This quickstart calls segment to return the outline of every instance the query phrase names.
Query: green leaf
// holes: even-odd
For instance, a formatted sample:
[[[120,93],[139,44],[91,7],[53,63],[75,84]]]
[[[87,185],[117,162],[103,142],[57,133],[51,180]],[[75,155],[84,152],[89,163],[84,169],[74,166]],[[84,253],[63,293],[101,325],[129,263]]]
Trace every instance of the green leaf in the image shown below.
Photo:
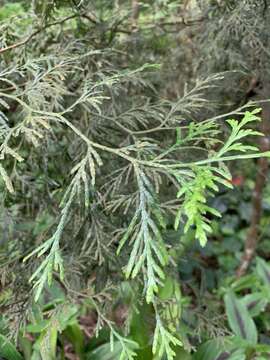
[[[270,267],[268,263],[264,260],[260,258],[257,258],[257,265],[256,269],[259,276],[264,283],[270,291]]]
[[[23,358],[20,353],[16,350],[15,346],[3,335],[0,334],[0,356],[4,357],[7,360],[23,360]]]
[[[41,334],[40,339],[40,352],[42,360],[54,360],[56,357],[56,351],[57,337],[58,329],[57,324],[55,327],[53,323]]]
[[[30,333],[40,333],[45,330],[50,322],[48,321],[50,320],[42,320],[39,322],[34,324],[30,324],[26,326],[26,331]]]
[[[268,344],[258,344],[253,348],[255,348],[257,352],[264,353],[268,353],[269,355],[270,351],[270,345]],[[268,360],[268,357],[267,358]]]
[[[247,340],[250,344],[254,345],[257,343],[258,337],[257,330],[255,324],[250,315],[245,305],[241,301],[237,299],[233,292],[229,291],[225,296],[224,300],[225,302],[226,312],[228,319],[229,324],[232,330],[235,334],[243,339]]]
[[[22,351],[24,358],[24,360],[34,360],[33,357],[33,346],[32,341],[27,338],[20,335],[19,337],[19,341],[20,347]]]
[[[173,296],[174,292],[174,281],[171,277],[167,276],[162,287],[160,287],[158,294],[159,298],[164,301],[169,299]]]
[[[226,359],[229,360],[244,360],[248,359],[246,357],[245,349],[238,349],[233,351],[232,351],[230,356]],[[219,360],[218,358],[217,360]]]
[[[233,281],[231,285],[231,287],[234,291],[235,292],[242,291],[240,290],[252,288],[257,281],[257,276],[254,274],[249,274]]]
[[[197,351],[194,355],[192,359],[197,360],[218,360],[221,354],[230,354],[229,350],[226,351],[226,347],[223,339],[219,338],[221,339],[210,340],[206,342],[199,347]],[[228,357],[224,358],[227,359],[227,358]]]
[[[258,315],[264,311],[268,301],[265,297],[265,294],[261,292],[255,292],[251,294],[249,294],[247,295],[242,298],[241,301],[245,306],[248,310],[249,314],[253,317]]]
[[[66,331],[65,329],[64,334],[69,340],[73,345],[75,351],[77,355],[82,356],[84,348],[84,336],[83,332],[80,327],[76,322],[75,324],[67,326]]]
[[[122,348],[120,341],[115,341],[114,344],[114,349],[112,352],[110,347],[110,343],[107,343],[98,347],[98,348],[90,352],[86,355],[86,360],[119,360],[121,354]]]

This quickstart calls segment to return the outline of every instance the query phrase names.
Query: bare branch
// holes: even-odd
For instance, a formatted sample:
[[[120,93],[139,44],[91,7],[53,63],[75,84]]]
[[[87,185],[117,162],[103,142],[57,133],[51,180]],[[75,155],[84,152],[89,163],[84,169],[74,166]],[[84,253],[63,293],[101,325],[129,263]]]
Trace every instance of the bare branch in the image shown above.
[[[74,14],[72,15],[67,17],[63,19],[56,21],[52,23],[49,23],[30,34],[29,36],[19,42],[13,44],[6,47],[0,49],[0,54],[5,53],[3,52],[9,51],[22,46],[26,44],[31,41],[34,37],[43,31],[47,30],[50,27],[63,24],[65,22],[77,17],[82,16],[79,14]]]

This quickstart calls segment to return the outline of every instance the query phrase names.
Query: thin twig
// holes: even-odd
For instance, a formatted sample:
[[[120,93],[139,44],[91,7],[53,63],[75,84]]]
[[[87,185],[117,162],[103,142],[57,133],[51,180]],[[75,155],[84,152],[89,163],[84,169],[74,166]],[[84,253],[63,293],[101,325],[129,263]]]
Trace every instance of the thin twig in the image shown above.
[[[76,17],[78,17],[82,15],[80,14],[74,14],[65,18],[46,25],[40,28],[32,33],[27,37],[19,42],[13,44],[6,47],[0,49],[0,54],[5,53],[3,52],[9,51],[22,46],[28,43],[33,38],[40,33],[50,27],[63,24],[63,23]]]

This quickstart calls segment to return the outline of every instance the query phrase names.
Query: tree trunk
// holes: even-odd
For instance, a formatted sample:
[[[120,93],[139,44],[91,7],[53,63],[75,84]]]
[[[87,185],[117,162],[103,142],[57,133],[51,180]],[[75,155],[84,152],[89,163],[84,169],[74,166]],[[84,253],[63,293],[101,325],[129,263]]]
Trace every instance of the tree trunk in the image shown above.
[[[138,26],[139,10],[139,4],[138,0],[132,0],[132,24],[131,22],[132,31],[134,32],[138,31]]]
[[[250,225],[246,239],[244,253],[242,257],[240,265],[237,271],[237,276],[239,277],[243,276],[246,272],[255,254],[258,241],[259,233],[259,226],[261,217],[262,209],[262,204],[263,192],[265,184],[267,180],[268,168],[268,159],[264,157],[260,158],[257,164],[257,173],[256,177],[255,186],[252,198],[252,213]],[[270,150],[270,105],[268,102],[262,104],[262,114],[261,112],[262,121],[260,125],[260,130],[265,136],[260,137],[259,144],[260,149],[262,152]],[[260,98],[265,98],[269,97],[270,91],[265,86],[264,91],[260,94]]]

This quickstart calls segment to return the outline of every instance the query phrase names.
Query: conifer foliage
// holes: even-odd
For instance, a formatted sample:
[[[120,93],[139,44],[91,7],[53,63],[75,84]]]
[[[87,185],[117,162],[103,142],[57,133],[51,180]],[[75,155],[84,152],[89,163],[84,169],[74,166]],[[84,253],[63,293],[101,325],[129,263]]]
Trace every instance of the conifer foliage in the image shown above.
[[[181,237],[178,244],[171,244],[167,236],[167,231],[184,232],[194,229],[196,240],[204,247],[211,232],[211,219],[221,214],[208,203],[221,187],[231,187],[231,175],[226,163],[233,160],[256,158],[269,155],[248,144],[245,140],[262,135],[255,128],[260,119],[260,109],[252,103],[216,117],[209,115],[210,100],[226,74],[220,74],[202,78],[188,85],[177,99],[163,98],[161,86],[157,79],[163,70],[153,61],[133,63],[139,35],[133,30],[130,3],[105,2],[35,0],[31,5],[21,2],[19,16],[0,22],[0,124],[1,226],[2,230],[0,264],[3,275],[2,288],[9,294],[1,305],[7,317],[14,319],[11,308],[18,314],[17,325],[29,319],[29,308],[43,302],[51,288],[56,285],[65,288],[67,295],[66,301],[80,301],[82,294],[87,297],[98,317],[96,333],[105,327],[110,330],[112,351],[116,342],[121,348],[121,359],[135,359],[137,345],[109,318],[110,299],[126,280],[136,289],[137,305],[144,302],[149,303],[155,315],[152,343],[152,350],[159,360],[165,354],[169,360],[174,359],[175,347],[184,344],[169,311],[171,306],[180,306],[179,287],[175,286],[169,299],[163,300],[162,291],[177,261],[177,251],[181,246]]]

